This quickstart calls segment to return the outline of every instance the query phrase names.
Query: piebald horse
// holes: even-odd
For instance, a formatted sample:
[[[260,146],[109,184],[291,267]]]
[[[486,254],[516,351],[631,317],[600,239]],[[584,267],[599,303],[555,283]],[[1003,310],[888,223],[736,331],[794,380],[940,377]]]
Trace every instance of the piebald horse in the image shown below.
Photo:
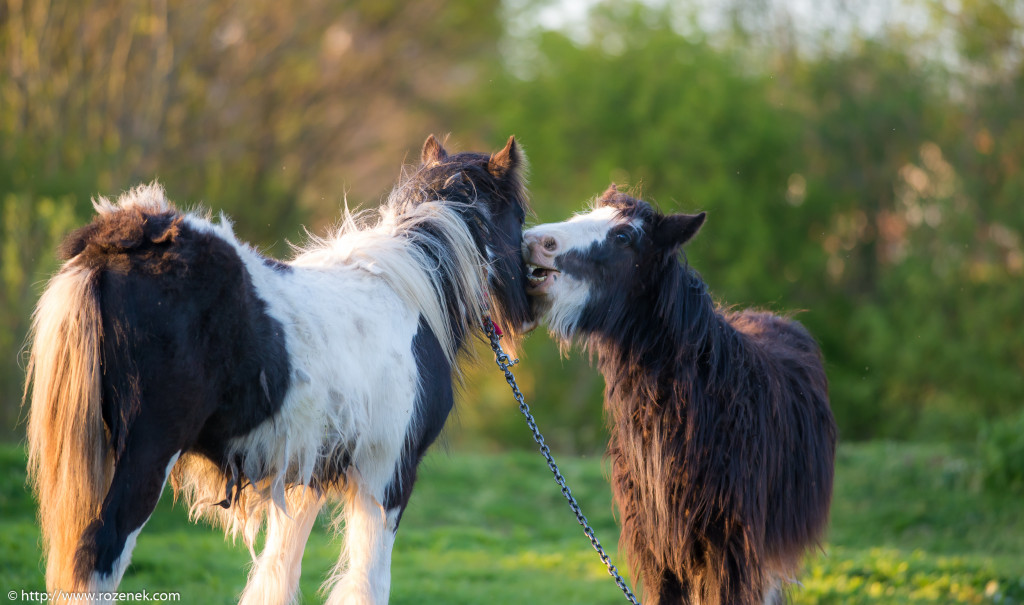
[[[423,146],[421,166],[408,169],[373,220],[346,212],[342,227],[329,237],[315,239],[286,263],[266,257],[237,238],[228,219],[176,209],[157,185],[140,186],[116,200],[97,199],[95,220],[70,234],[59,249],[64,264],[48,284],[34,313],[27,386],[30,478],[39,500],[48,589],[106,592],[118,587],[137,539],[168,481],[191,503],[192,517],[209,517],[252,547],[264,522],[267,536],[240,599],[244,603],[287,603],[296,597],[303,549],[318,512],[327,500],[341,500],[339,523],[345,528],[345,549],[325,586],[330,604],[388,602],[391,552],[402,513],[409,501],[420,459],[439,433],[451,409],[459,355],[487,312],[513,336],[529,317],[520,238],[527,208],[524,155],[513,137],[497,154],[449,153],[431,136]]]

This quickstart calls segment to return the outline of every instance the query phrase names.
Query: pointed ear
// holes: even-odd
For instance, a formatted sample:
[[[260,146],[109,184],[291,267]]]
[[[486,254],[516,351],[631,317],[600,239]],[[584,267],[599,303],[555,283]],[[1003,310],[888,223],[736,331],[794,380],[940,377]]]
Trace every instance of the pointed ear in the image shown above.
[[[609,203],[614,197],[618,193],[617,186],[613,181],[609,186],[601,195],[598,199],[595,205],[597,207],[601,207]]]
[[[421,154],[421,163],[428,166],[434,164],[443,162],[447,159],[448,154],[432,133],[427,138],[423,146]]]
[[[704,223],[706,216],[705,211],[695,215],[681,214],[676,214],[663,217],[655,229],[653,235],[654,241],[658,246],[676,248],[682,245],[694,237]]]
[[[498,178],[504,177],[521,166],[523,161],[523,154],[513,135],[508,140],[505,147],[492,155],[488,163],[488,171],[494,176]]]

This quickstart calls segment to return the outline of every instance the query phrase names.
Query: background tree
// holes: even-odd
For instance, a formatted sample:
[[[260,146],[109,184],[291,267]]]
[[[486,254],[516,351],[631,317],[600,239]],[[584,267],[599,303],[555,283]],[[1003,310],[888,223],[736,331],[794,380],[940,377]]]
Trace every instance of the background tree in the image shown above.
[[[549,0],[381,2],[269,2],[0,0],[0,278],[0,411],[14,427],[22,379],[17,356],[41,281],[55,266],[52,249],[61,235],[90,216],[88,200],[159,176],[173,199],[227,211],[242,237],[283,256],[285,239],[302,239],[301,222],[320,228],[333,221],[346,194],[354,205],[375,206],[428,132],[449,133],[456,148],[492,148],[514,132],[528,150],[537,220],[561,220],[614,181],[632,187],[667,210],[709,211],[708,225],[688,249],[689,259],[725,303],[793,311],[823,343],[842,438],[973,439],[979,428],[1019,414],[1024,400],[1024,248],[1024,156],[1024,38],[1024,5],[1008,0],[907,0],[888,13],[887,2],[832,0],[809,9],[781,0],[708,3],[596,2],[582,16],[558,17],[577,5]],[[527,341],[519,377],[556,448],[595,452],[604,445],[600,377],[578,354],[568,360],[540,333]],[[529,445],[504,383],[486,361],[468,379],[454,440],[469,447]]]
[[[0,415],[8,428],[14,426],[22,376],[16,360],[40,282],[55,266],[54,245],[69,226],[88,220],[90,196],[113,195],[142,181],[160,178],[172,199],[188,206],[200,203],[231,216],[241,237],[280,254],[286,253],[285,238],[301,238],[300,223],[333,221],[346,192],[359,204],[374,204],[399,174],[400,161],[432,131],[443,132],[450,118],[442,109],[495,58],[501,30],[496,3],[476,0],[457,2],[304,1],[182,2],[127,0],[1,0],[0,5],[0,199],[5,205],[1,262],[5,276],[0,346]],[[59,212],[36,210],[35,204],[59,204]]]

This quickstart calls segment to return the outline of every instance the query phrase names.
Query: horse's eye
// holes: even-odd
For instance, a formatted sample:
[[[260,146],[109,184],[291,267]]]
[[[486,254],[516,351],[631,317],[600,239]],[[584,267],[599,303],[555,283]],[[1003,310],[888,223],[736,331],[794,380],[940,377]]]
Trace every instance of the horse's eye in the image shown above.
[[[627,246],[631,244],[631,239],[628,234],[624,232],[621,232],[615,235],[615,242],[619,245],[623,246]]]

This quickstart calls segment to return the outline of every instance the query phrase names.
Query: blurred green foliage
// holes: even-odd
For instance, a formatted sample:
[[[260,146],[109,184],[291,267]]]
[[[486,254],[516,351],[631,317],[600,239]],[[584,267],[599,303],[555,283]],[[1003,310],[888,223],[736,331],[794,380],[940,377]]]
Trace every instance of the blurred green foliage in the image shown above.
[[[978,458],[982,477],[986,487],[993,491],[1020,495],[1024,495],[1024,411],[1001,422],[989,422],[984,424],[978,438]]]
[[[4,284],[0,296],[0,351],[8,352],[9,356],[0,371],[1,384],[0,402],[7,404],[0,407],[0,418],[12,425],[17,414],[19,371],[16,363],[21,357],[21,343],[31,321],[31,310],[37,296],[32,281],[52,270],[56,264],[53,253],[39,254],[40,250],[51,251],[68,231],[77,226],[74,221],[74,196],[69,194],[59,198],[39,197],[23,192],[8,192],[0,197],[0,273],[0,284]]]
[[[89,200],[158,177],[182,205],[203,204],[232,216],[242,237],[281,255],[285,239],[300,240],[303,221],[318,229],[334,220],[346,194],[354,205],[375,205],[428,132],[451,132],[453,148],[493,149],[514,132],[527,149],[537,221],[562,220],[613,181],[633,187],[666,210],[708,210],[709,222],[688,250],[688,259],[724,303],[794,313],[821,341],[827,360],[833,404],[843,439],[889,438],[972,441],[981,425],[1016,415],[1024,403],[1024,211],[1024,52],[1022,7],[1004,0],[916,1],[928,19],[917,31],[895,25],[834,40],[823,30],[814,41],[792,28],[760,26],[766,2],[731,2],[729,26],[702,31],[690,8],[675,4],[599,2],[572,32],[543,29],[532,18],[554,2],[349,2],[257,0],[245,3],[3,0],[0,4],[0,280],[0,414],[13,427],[22,378],[17,359],[34,300],[54,262],[52,249],[60,234],[89,218]],[[566,358],[539,332],[526,340],[517,373],[551,443],[564,450],[593,451],[602,448],[601,378],[577,352]],[[530,444],[503,381],[480,348],[481,364],[468,374],[453,442],[495,448]]]

